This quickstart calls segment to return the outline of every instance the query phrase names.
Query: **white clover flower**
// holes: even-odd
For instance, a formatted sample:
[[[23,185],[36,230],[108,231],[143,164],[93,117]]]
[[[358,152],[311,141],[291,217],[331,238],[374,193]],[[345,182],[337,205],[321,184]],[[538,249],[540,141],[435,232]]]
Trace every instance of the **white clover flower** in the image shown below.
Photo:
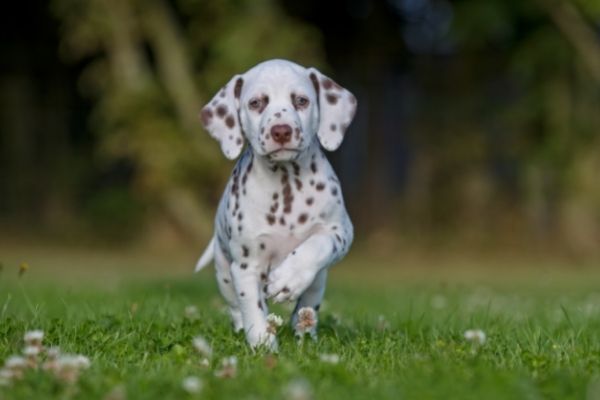
[[[196,306],[192,305],[189,305],[185,307],[184,312],[185,317],[191,320],[197,319],[199,316],[198,310]]]
[[[34,358],[38,356],[41,351],[39,347],[35,346],[28,346],[24,348],[23,353],[26,357],[30,358]]]
[[[201,367],[205,368],[209,368],[210,366],[210,361],[206,358],[202,358],[199,363]]]
[[[219,378],[234,378],[237,374],[237,356],[231,356],[222,359],[221,365],[221,369],[215,372],[215,376]]]
[[[200,392],[203,386],[203,384],[201,380],[197,377],[193,376],[189,376],[189,377],[184,378],[182,382],[182,386],[185,391],[191,394],[195,394]]]
[[[198,337],[193,338],[192,343],[197,352],[206,357],[211,358],[213,353],[213,352],[212,348],[208,342],[205,338],[201,336],[196,336]]]
[[[40,346],[43,340],[44,336],[44,332],[41,330],[33,330],[25,333],[24,338],[26,345],[31,346]]]
[[[12,379],[14,376],[14,371],[4,368],[5,369],[0,369],[0,379]]]
[[[317,323],[317,315],[315,311],[312,307],[304,307],[298,310],[298,319],[295,327],[297,333],[304,334],[313,330]]]
[[[0,369],[0,386],[9,386],[12,382],[13,379],[16,378],[15,374],[13,371],[6,369]]]
[[[60,348],[55,346],[51,346],[53,347],[49,347],[46,351],[46,354],[49,359],[53,360],[58,358],[60,354]]]
[[[60,369],[77,369],[78,367],[78,363],[76,359],[76,356],[69,354],[62,354],[57,360],[57,364]]]
[[[70,354],[65,354],[58,357],[57,362],[59,368],[76,369],[86,369],[90,367],[91,363],[88,357],[78,354],[74,355]]]
[[[75,355],[74,360],[75,366],[80,369],[88,369],[91,365],[89,358],[83,355],[77,354],[79,355]]]
[[[311,385],[306,379],[298,378],[289,382],[283,389],[283,394],[285,399],[292,400],[309,400],[313,399],[313,391]]]
[[[24,357],[18,356],[10,356],[5,362],[5,368],[12,370],[18,370],[25,369],[28,365],[27,361]]]
[[[267,330],[267,332],[274,335],[277,331],[277,328],[281,327],[283,323],[283,319],[279,316],[273,313],[271,313],[267,316],[266,320],[268,325]]]
[[[319,356],[320,361],[325,363],[334,364],[338,364],[340,360],[340,356],[336,354],[332,354],[324,353]]]
[[[485,343],[486,339],[486,335],[482,330],[478,329],[471,329],[464,332],[464,337],[467,341],[472,342],[472,343],[481,345]]]
[[[21,372],[8,369],[4,368],[6,369],[0,369],[0,386],[7,386],[11,384],[14,379],[18,379],[22,376]]]
[[[57,378],[68,383],[74,383],[78,380],[81,370],[89,368],[91,363],[88,357],[78,354],[74,355],[70,354],[62,354],[54,362],[44,365],[44,369],[53,370]]]

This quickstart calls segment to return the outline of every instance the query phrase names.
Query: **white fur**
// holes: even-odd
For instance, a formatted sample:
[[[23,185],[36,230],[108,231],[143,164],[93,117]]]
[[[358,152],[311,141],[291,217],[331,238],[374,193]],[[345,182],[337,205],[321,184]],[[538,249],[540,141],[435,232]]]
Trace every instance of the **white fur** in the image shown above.
[[[324,292],[328,267],[347,254],[353,238],[353,227],[345,209],[339,182],[320,145],[332,151],[339,146],[355,112],[356,101],[353,95],[313,68],[308,69],[285,60],[271,60],[258,65],[244,74],[234,76],[226,86],[203,110],[203,122],[208,131],[219,141],[226,156],[232,158],[238,156],[243,146],[238,139],[241,135],[249,144],[238,161],[218,207],[215,225],[215,236],[195,267],[198,271],[214,257],[219,287],[228,304],[235,330],[244,329],[249,344],[253,347],[264,345],[274,350],[278,347],[275,338],[268,330],[266,297],[276,302],[297,301],[296,310],[305,307],[319,308]],[[270,133],[273,125],[288,125],[294,130],[289,142],[282,144],[275,141]],[[253,108],[255,98],[265,99],[269,102],[262,101],[260,110]],[[234,127],[224,121],[229,115],[236,117]],[[306,105],[298,101],[299,96],[309,101]],[[297,317],[295,311],[291,319],[294,326]],[[228,111],[220,117],[217,109]]]

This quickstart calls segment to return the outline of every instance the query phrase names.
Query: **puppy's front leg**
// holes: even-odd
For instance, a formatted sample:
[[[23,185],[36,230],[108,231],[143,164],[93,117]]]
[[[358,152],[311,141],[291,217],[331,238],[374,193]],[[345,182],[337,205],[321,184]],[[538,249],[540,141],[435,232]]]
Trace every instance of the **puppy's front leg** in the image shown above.
[[[251,347],[255,348],[262,345],[273,351],[277,351],[277,342],[275,336],[267,331],[268,326],[266,321],[267,307],[260,291],[260,283],[256,266],[243,262],[232,262],[231,267],[232,278],[239,304],[243,322],[246,338]]]
[[[267,294],[277,302],[296,300],[314,281],[317,273],[339,259],[347,252],[349,245],[349,240],[342,240],[340,235],[333,232],[315,234],[302,243],[284,259],[282,263],[270,273]]]

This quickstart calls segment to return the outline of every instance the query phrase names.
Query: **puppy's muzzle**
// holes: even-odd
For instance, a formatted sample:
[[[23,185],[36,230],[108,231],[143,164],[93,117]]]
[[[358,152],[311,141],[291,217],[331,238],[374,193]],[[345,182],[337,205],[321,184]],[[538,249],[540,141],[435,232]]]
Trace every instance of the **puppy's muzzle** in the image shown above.
[[[274,141],[282,146],[291,141],[292,135],[292,127],[287,124],[280,124],[272,126],[271,131],[271,135]]]

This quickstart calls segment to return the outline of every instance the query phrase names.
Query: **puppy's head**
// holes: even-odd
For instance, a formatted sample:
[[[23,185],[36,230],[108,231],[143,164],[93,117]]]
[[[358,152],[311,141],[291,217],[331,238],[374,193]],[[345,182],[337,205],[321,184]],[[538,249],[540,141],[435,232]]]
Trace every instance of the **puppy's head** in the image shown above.
[[[349,91],[343,88],[314,68],[305,68],[291,62],[282,60],[272,60],[260,64],[243,74],[234,76],[220,92],[202,109],[201,118],[204,126],[214,138],[220,142],[221,148],[227,158],[234,159],[239,155],[246,139],[256,155],[267,157],[273,162],[295,160],[313,141],[316,135],[324,149],[332,151],[338,148],[342,141],[345,131],[351,122],[356,110],[356,99]]]

